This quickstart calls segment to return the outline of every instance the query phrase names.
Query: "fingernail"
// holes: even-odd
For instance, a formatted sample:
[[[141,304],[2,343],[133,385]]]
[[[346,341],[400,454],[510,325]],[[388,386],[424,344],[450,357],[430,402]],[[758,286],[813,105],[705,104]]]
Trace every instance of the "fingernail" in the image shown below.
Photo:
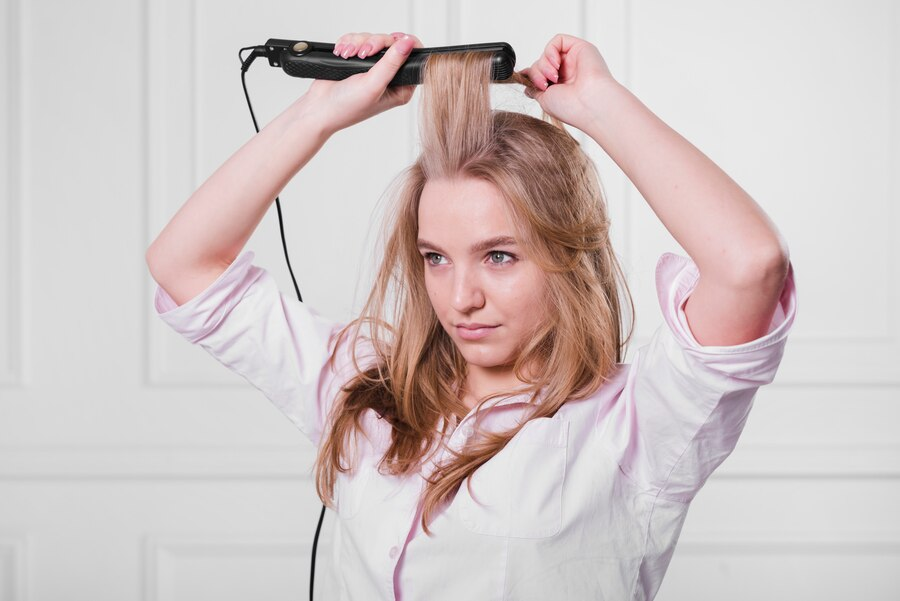
[[[405,35],[401,38],[395,43],[400,44],[397,47],[400,53],[405,55],[410,53],[412,46],[407,46],[405,42],[410,39],[410,35]],[[403,42],[403,44],[399,43]]]
[[[372,52],[373,49],[370,44],[364,44],[366,45],[362,46],[359,52],[359,57],[361,58],[365,58],[368,54]]]
[[[343,44],[336,44],[333,50],[333,54],[338,55],[340,55],[340,52],[342,48]]]

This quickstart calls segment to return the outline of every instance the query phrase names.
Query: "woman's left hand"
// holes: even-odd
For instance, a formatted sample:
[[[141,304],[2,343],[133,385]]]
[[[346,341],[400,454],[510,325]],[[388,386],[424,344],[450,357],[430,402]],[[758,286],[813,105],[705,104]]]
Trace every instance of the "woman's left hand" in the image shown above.
[[[537,100],[545,112],[568,124],[584,131],[593,118],[593,114],[600,108],[596,106],[598,90],[609,83],[617,83],[611,74],[605,61],[596,47],[583,39],[558,33],[546,46],[543,54],[532,66],[521,71],[537,88],[526,87],[525,94]]]

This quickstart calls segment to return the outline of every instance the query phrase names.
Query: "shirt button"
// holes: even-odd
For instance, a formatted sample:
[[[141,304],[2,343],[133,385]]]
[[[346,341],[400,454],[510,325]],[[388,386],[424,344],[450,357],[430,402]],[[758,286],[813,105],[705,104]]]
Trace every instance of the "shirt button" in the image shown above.
[[[393,546],[389,551],[389,555],[391,559],[395,559],[398,555],[399,554],[399,550],[397,546]]]

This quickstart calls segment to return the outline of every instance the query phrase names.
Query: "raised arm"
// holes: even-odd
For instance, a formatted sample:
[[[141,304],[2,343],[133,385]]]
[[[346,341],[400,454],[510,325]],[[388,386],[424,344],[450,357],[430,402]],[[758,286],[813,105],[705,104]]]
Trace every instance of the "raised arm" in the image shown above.
[[[545,111],[589,134],[629,177],[664,225],[695,262],[702,276],[684,308],[694,337],[702,345],[736,345],[765,335],[780,298],[789,265],[788,246],[761,207],[710,159],[662,121],[621,84],[614,80],[598,50],[586,41],[560,34],[554,37],[532,67],[523,71],[538,88],[528,94],[538,100]]]
[[[413,48],[423,45],[414,35],[404,38],[402,34],[372,35],[367,33],[343,35],[339,42],[359,45],[370,44],[372,55],[387,46],[392,48],[367,72],[339,81],[315,80],[308,91],[246,143],[222,165],[196,190],[165,227],[147,250],[146,261],[153,277],[180,306],[208,287],[237,257],[279,193],[294,176],[318,151],[332,134],[392,107],[407,103],[412,97],[414,86],[386,87]]]

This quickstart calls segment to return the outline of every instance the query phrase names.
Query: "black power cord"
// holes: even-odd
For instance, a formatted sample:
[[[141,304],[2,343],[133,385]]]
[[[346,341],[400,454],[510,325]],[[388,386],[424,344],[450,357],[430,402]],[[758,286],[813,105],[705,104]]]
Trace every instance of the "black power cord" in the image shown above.
[[[245,74],[256,57],[266,55],[266,46],[253,46],[240,49],[239,58],[241,64],[241,80],[243,89],[255,130],[259,134],[259,129],[247,88],[245,78]],[[277,195],[275,200],[279,222],[279,227],[285,258],[298,299],[302,303],[302,299],[291,265],[285,239],[280,199]],[[313,601],[314,579],[317,544],[325,514],[326,507],[323,503],[312,547],[309,598]],[[241,55],[248,50],[252,51],[246,59]]]

